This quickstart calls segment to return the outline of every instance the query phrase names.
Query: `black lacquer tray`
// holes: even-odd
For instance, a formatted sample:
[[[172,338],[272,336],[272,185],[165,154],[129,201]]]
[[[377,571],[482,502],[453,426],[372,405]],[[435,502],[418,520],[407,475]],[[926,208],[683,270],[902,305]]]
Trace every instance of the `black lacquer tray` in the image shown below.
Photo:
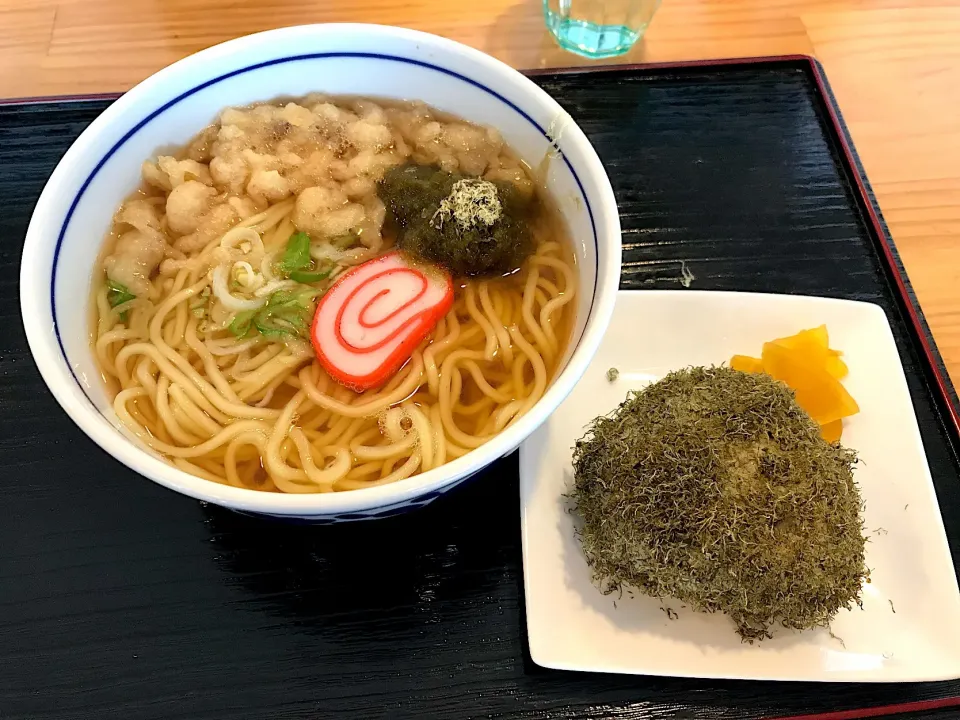
[[[758,718],[813,714],[838,719],[908,712],[914,717],[946,718],[960,701],[960,682],[892,685],[770,683],[592,675],[547,671],[531,664],[525,649],[516,457],[507,458],[469,484],[421,511],[386,520],[322,527],[296,526],[251,518],[196,503],[142,479],[105,454],[75,427],[48,393],[30,357],[19,317],[17,280],[24,228],[44,182],[69,144],[113,99],[77,98],[0,105],[0,471],[0,719],[282,720],[297,718]],[[722,63],[540,73],[533,78],[568,109],[593,142],[611,177],[623,220],[624,288],[681,288],[682,264],[695,274],[692,288],[812,294],[872,301],[886,308],[904,364],[955,562],[960,558],[960,440],[954,396],[820,71],[808,57]]]

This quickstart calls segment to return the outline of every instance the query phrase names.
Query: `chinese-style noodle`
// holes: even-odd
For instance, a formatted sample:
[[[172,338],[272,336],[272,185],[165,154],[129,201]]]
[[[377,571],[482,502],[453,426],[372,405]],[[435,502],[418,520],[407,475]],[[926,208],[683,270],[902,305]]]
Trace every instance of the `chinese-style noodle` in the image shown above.
[[[309,342],[294,335],[237,334],[235,319],[263,307],[274,292],[295,292],[297,283],[276,273],[276,264],[291,234],[299,230],[311,234],[310,256],[333,271],[314,286],[320,294],[347,269],[390,250],[394,244],[376,188],[386,169],[408,162],[515,184],[523,193],[538,193],[530,176],[495,132],[435,112],[421,104],[378,104],[367,100],[308,97],[298,101],[227,110],[182,151],[144,164],[142,188],[118,209],[95,286],[94,350],[120,420],[146,444],[183,470],[209,480],[249,489],[295,493],[353,490],[389,483],[435,468],[478,447],[516,421],[540,399],[561,363],[574,313],[577,273],[560,221],[543,198],[531,226],[536,248],[516,271],[502,277],[457,279],[453,306],[397,373],[379,388],[357,393],[335,382],[319,365]]]

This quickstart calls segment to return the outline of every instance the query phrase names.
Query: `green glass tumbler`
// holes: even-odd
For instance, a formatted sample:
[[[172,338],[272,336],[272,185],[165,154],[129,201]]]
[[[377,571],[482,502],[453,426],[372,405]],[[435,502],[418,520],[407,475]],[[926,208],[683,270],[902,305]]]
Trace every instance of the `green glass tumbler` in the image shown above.
[[[617,56],[625,53],[642,37],[660,4],[660,0],[542,0],[546,25],[560,46],[567,50],[589,58],[604,58]]]

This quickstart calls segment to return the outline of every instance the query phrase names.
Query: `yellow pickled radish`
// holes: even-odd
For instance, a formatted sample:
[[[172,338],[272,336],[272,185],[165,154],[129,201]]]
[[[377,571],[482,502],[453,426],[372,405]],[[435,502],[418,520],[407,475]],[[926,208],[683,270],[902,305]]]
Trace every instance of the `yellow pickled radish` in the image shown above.
[[[838,442],[842,433],[842,419],[860,411],[858,405],[839,381],[849,373],[841,352],[829,347],[829,334],[825,324],[818,327],[802,330],[794,335],[776,339],[764,344],[762,358],[740,355],[731,357],[730,368],[744,372],[755,373],[764,372],[794,388],[798,403],[821,425],[821,432],[828,442]]]
[[[774,342],[764,344],[762,357],[764,370],[773,377],[782,381],[795,390],[797,402],[820,424],[824,425],[859,412],[859,407],[837,378],[833,377],[822,365],[811,362],[811,358],[798,351],[793,351]]]
[[[811,349],[820,348],[825,353],[829,351],[829,335],[825,324],[818,327],[800,331],[794,335],[773,340],[772,342],[779,344],[792,349],[803,347]]]
[[[759,373],[764,371],[762,359],[741,355],[735,355],[731,358],[730,367],[735,370],[748,373]]]
[[[829,348],[829,337],[826,325],[822,325],[816,328],[803,330],[792,336],[781,338],[771,341],[788,349],[803,353],[808,356],[811,363],[821,364],[827,372],[837,379],[841,379],[847,375],[849,369],[840,357],[840,352]]]
[[[837,420],[821,426],[821,436],[829,443],[833,443],[840,440],[842,433],[842,420]]]

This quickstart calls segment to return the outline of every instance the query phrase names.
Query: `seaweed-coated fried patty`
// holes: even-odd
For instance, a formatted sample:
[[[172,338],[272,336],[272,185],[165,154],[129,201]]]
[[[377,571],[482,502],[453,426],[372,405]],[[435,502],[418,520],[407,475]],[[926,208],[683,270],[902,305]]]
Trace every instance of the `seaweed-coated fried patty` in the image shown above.
[[[700,611],[728,613],[744,640],[763,639],[775,623],[795,630],[827,625],[838,610],[858,602],[862,582],[869,576],[864,561],[862,502],[852,471],[856,454],[822,439],[819,427],[795,401],[791,388],[765,374],[749,374],[722,367],[681,369],[627,398],[612,414],[594,420],[574,450],[575,487],[571,495],[582,523],[578,531],[585,554],[602,589],[608,592],[627,586],[658,598],[674,598]]]
[[[442,265],[457,277],[493,276],[511,273],[536,249],[528,218],[536,204],[509,181],[488,181],[448,172],[435,167],[408,164],[388,170],[378,189],[387,209],[389,222],[397,228],[397,247],[422,259]]]

